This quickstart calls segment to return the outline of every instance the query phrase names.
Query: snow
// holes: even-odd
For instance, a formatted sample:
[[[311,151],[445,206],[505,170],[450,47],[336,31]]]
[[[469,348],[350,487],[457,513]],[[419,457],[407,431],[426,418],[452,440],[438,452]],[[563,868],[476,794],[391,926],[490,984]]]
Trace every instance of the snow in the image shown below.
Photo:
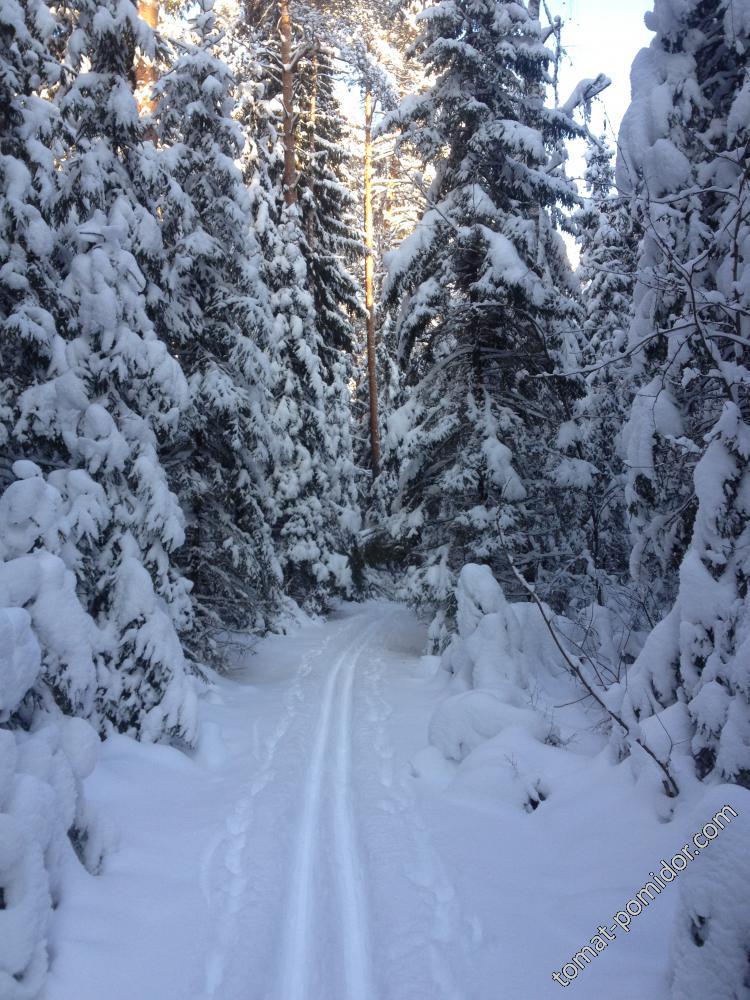
[[[76,593],[74,575],[58,557],[44,551],[36,551],[30,554],[0,562],[0,608],[25,609],[45,658],[47,667],[57,674],[56,681],[73,704],[78,704],[90,711],[90,702],[96,687],[93,651],[102,643],[95,626],[83,609]],[[28,657],[30,648],[28,636],[22,636],[22,643]],[[27,658],[24,673],[28,675],[29,663]]]
[[[725,812],[728,824],[679,878],[680,908],[670,942],[670,963],[672,995],[690,1000],[699,1000],[708,996],[723,1000],[733,1000],[747,996],[747,943],[750,938],[750,909],[747,904],[747,887],[750,882],[750,853],[747,849],[750,832],[750,791],[736,786],[722,785],[707,791],[698,807],[691,809],[692,829],[698,831],[729,803],[737,814],[736,818]]]
[[[81,794],[81,779],[93,770],[99,746],[98,737],[87,723],[78,719],[45,720],[30,733],[0,730],[0,953],[0,995],[5,1000],[36,1000],[46,979],[49,957],[47,940],[53,905],[60,903],[64,873],[78,866],[67,833],[74,830],[87,842],[81,841],[81,857],[94,871],[109,840],[104,824],[97,830]]]
[[[428,730],[430,744],[440,750],[446,759],[460,762],[485,742],[510,727],[518,726],[529,731],[538,739],[544,739],[544,722],[536,713],[509,704],[490,691],[472,690],[455,694],[440,704],[433,715]]]
[[[0,556],[7,559],[29,552],[40,541],[53,551],[57,548],[56,537],[62,510],[62,500],[59,493],[34,472],[37,467],[29,462],[16,462],[13,469],[20,467],[23,478],[10,485],[0,498],[0,523],[3,527],[3,534],[0,540]]]
[[[747,79],[742,87],[737,93],[733,100],[732,107],[727,120],[727,129],[729,138],[732,139],[743,129],[750,118],[750,79]]]
[[[508,237],[485,226],[476,227],[481,234],[486,246],[486,255],[489,268],[481,281],[477,283],[477,287],[491,289],[499,283],[506,283],[524,288],[528,285],[532,292],[536,289],[537,280],[525,262],[521,258],[517,249]]]
[[[38,642],[31,627],[31,617],[24,608],[0,608],[0,649],[4,650],[0,663],[0,718],[13,711],[37,679],[41,666],[41,654]]]
[[[559,996],[554,970],[574,968],[579,996],[685,1000],[748,997],[747,810],[750,767],[750,563],[750,429],[747,425],[748,246],[746,195],[749,0],[656,0],[646,23],[658,34],[632,67],[633,101],[621,128],[615,197],[605,148],[593,152],[585,178],[593,197],[583,211],[566,169],[567,141],[588,131],[589,105],[608,78],[584,79],[563,106],[545,107],[558,68],[533,5],[512,0],[438,1],[364,54],[359,40],[296,52],[299,197],[283,197],[283,108],[275,83],[273,24],[249,26],[231,3],[216,19],[207,0],[191,25],[171,16],[171,45],[162,45],[130,0],[81,0],[63,13],[40,0],[1,3],[0,96],[4,111],[0,190],[0,447],[0,1000],[486,1000]],[[378,145],[376,272],[381,273],[382,467],[370,494],[357,334],[365,315],[354,264],[363,256],[357,225],[356,134],[341,123],[339,64],[351,58],[386,130],[401,131],[394,152]],[[590,968],[569,961],[666,859],[731,806],[735,820]],[[150,114],[142,116],[130,77],[133,51],[163,65]],[[428,628],[397,603],[337,604],[326,620],[305,618],[358,591],[397,594],[434,619]],[[581,281],[569,269],[562,233],[581,232]],[[305,37],[331,27],[299,9]],[[399,89],[419,90],[390,113]],[[414,69],[401,62],[408,34]]]
[[[266,638],[254,649],[237,646],[228,677],[210,675],[200,700],[201,737],[190,755],[116,735],[103,744],[100,762],[84,785],[94,811],[111,816],[119,831],[119,844],[96,879],[69,865],[52,927],[53,963],[45,1000],[182,1000],[186,997],[228,1000],[420,1000],[494,1000],[501,985],[508,1000],[554,998],[561,989],[550,977],[640,888],[663,857],[671,857],[727,800],[742,814],[749,795],[737,787],[702,788],[679,803],[669,822],[662,821],[625,761],[617,764],[589,709],[579,704],[547,713],[549,706],[578,698],[572,681],[549,667],[549,646],[528,606],[509,605],[485,567],[466,567],[459,590],[462,642],[481,632],[481,622],[494,618],[494,641],[503,622],[506,646],[519,656],[526,677],[495,671],[493,689],[470,689],[438,659],[421,655],[427,635],[408,610],[382,601],[338,608],[327,621],[304,621],[287,635]],[[584,1000],[665,1000],[669,989],[668,948],[679,958],[685,937],[671,928],[683,894],[698,898],[686,873],[680,886],[671,886],[578,978],[575,989]],[[706,894],[716,866],[729,874],[743,838],[724,832],[693,865]],[[719,994],[709,971],[701,995],[683,986],[684,1000]],[[711,904],[727,942],[733,925]],[[740,906],[740,890],[730,887],[734,907]]]
[[[567,486],[585,490],[593,486],[596,468],[592,463],[582,459],[563,457],[553,473],[555,481],[561,486]]]

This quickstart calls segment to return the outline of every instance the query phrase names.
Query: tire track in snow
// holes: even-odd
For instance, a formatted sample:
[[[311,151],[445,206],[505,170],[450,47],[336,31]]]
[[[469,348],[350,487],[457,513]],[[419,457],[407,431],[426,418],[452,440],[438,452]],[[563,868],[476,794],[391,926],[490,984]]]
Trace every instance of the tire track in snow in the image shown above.
[[[342,651],[330,671],[324,687],[319,719],[306,778],[304,803],[291,876],[291,896],[288,902],[288,918],[281,957],[284,985],[280,995],[286,1000],[304,1000],[309,997],[307,986],[310,979],[314,902],[313,898],[314,862],[321,846],[320,821],[326,777],[325,763],[329,744],[335,739],[333,797],[334,845],[343,874],[337,885],[340,909],[340,925],[343,935],[342,950],[344,957],[348,1000],[372,1000],[366,909],[358,844],[354,826],[351,796],[351,729],[354,673],[370,634],[376,626],[372,624]]]

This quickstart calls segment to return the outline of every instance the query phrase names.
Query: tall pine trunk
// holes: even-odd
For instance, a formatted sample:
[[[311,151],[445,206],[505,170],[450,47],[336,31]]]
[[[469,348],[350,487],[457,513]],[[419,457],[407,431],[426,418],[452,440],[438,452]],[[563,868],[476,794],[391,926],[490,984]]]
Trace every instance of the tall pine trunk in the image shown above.
[[[281,41],[282,81],[283,127],[284,162],[284,194],[285,202],[289,207],[297,202],[296,179],[296,159],[293,96],[294,72],[292,50],[292,24],[288,0],[279,0],[279,30]]]
[[[380,464],[380,447],[378,409],[378,389],[377,385],[374,274],[374,236],[372,172],[373,154],[372,126],[374,105],[372,92],[368,89],[365,95],[364,170],[364,205],[365,267],[365,302],[367,314],[367,351],[371,453],[373,475],[378,476]]]
[[[316,151],[317,100],[318,92],[318,53],[314,51],[311,57],[311,76],[308,133],[309,148],[308,152],[312,163],[315,157]],[[315,237],[313,217],[313,212],[307,216],[306,236],[310,250],[314,248]]]
[[[136,74],[136,92],[138,96],[138,104],[141,114],[150,114],[154,111],[155,103],[151,95],[153,87],[157,80],[158,76],[155,64],[142,56],[137,61],[135,70]],[[138,13],[140,18],[147,23],[150,28],[155,31],[158,25],[159,15],[159,0],[139,0],[138,7]]]

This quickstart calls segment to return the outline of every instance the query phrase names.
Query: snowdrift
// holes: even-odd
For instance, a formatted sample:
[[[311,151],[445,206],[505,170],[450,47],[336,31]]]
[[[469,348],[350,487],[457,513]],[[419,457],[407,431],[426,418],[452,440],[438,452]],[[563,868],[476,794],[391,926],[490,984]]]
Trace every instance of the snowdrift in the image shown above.
[[[750,824],[750,792],[736,785],[718,784],[709,787],[690,773],[689,737],[683,705],[675,705],[658,719],[627,716],[633,730],[627,739],[570,675],[536,604],[510,604],[487,566],[466,565],[461,572],[456,590],[458,630],[442,655],[441,666],[451,675],[450,694],[438,706],[429,722],[429,747],[415,756],[413,774],[433,780],[451,799],[541,813],[550,808],[549,822],[558,824],[561,845],[567,843],[582,814],[590,813],[590,823],[604,831],[608,826],[600,811],[613,787],[621,787],[621,807],[630,824],[620,823],[619,838],[626,847],[638,835],[638,816],[645,830],[654,820],[673,828],[675,851],[689,832],[697,831],[729,802],[739,815],[705,853],[690,864],[674,890],[675,913],[669,935],[669,954],[665,961],[665,986],[673,1000],[703,1000],[707,995],[732,1000],[750,997],[747,956],[750,952],[750,907],[746,904],[750,870],[747,847]],[[595,660],[611,664],[617,637],[605,609],[592,613],[593,626],[583,635],[579,626],[547,612],[559,637],[574,652],[585,642],[596,642]],[[674,801],[662,795],[656,769],[632,740],[637,734],[663,759],[669,752],[680,779],[681,795]],[[621,708],[628,683],[627,672],[599,690],[604,700]],[[602,839],[612,857],[617,856],[617,831]],[[673,625],[667,618],[649,639],[652,645]],[[644,854],[644,879],[657,859]],[[582,862],[592,865],[590,852]]]

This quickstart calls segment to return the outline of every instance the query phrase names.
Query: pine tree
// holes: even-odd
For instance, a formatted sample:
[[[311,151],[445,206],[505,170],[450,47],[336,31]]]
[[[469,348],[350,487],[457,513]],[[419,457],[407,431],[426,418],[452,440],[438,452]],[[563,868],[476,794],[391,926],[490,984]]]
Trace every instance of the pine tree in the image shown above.
[[[550,55],[541,42],[539,26],[518,3],[455,0],[428,8],[418,44],[425,73],[436,78],[428,92],[408,98],[392,121],[434,174],[426,210],[416,231],[390,259],[384,302],[393,318],[391,349],[404,371],[403,403],[387,418],[385,459],[398,486],[391,502],[390,531],[412,549],[412,595],[421,603],[445,608],[451,600],[457,570],[468,561],[490,562],[504,584],[513,580],[502,553],[507,543],[546,598],[564,603],[579,541],[571,527],[575,493],[584,483],[554,484],[559,458],[554,446],[555,428],[566,419],[577,384],[554,376],[565,367],[577,313],[576,286],[557,227],[561,206],[574,207],[578,196],[557,165],[559,143],[578,131],[567,115],[545,108],[543,97]]]
[[[250,201],[236,162],[244,142],[238,124],[232,119],[234,82],[227,66],[213,52],[218,40],[211,6],[206,2],[195,23],[197,45],[181,44],[182,54],[157,86],[156,130],[166,148],[172,186],[161,207],[162,226],[169,244],[170,271],[166,283],[173,293],[165,319],[171,328],[170,339],[189,380],[190,400],[174,444],[173,483],[188,521],[187,540],[178,555],[179,566],[194,584],[195,627],[187,641],[193,654],[205,660],[215,652],[215,636],[223,629],[263,631],[271,622],[279,603],[279,571],[267,518],[267,486],[265,472],[270,456],[268,343],[271,324],[269,295],[262,281],[259,264],[260,248],[250,228]],[[175,315],[184,319],[178,327]]]
[[[97,710],[114,728],[152,739],[169,737],[191,741],[195,731],[195,695],[177,632],[190,626],[191,610],[187,583],[172,566],[171,553],[183,542],[183,518],[175,496],[169,490],[157,450],[173,434],[187,391],[180,367],[154,333],[146,301],[159,293],[144,278],[144,266],[162,253],[159,224],[150,207],[161,180],[153,146],[145,142],[130,84],[135,49],[154,53],[153,37],[127,1],[83,2],[74,6],[75,24],[68,43],[68,57],[76,72],[58,100],[62,117],[74,139],[60,165],[61,194],[56,210],[64,272],[58,295],[65,308],[56,313],[62,339],[46,379],[29,387],[21,399],[20,433],[53,441],[65,467],[85,472],[99,490],[103,514],[80,524],[76,564],[79,597],[95,619],[112,636],[112,652],[98,681]]]

